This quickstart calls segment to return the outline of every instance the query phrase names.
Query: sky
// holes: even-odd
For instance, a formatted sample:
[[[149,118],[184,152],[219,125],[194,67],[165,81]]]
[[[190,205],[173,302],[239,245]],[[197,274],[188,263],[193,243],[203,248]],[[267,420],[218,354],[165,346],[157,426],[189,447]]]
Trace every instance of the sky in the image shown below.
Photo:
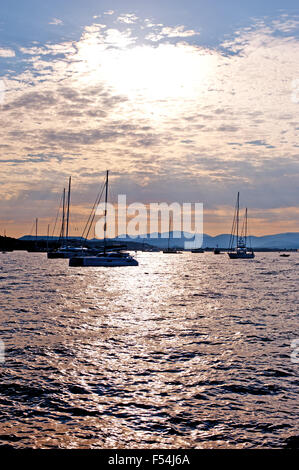
[[[299,231],[299,154],[298,131],[299,90],[299,7],[296,1],[184,0],[119,1],[81,0],[12,0],[0,4],[0,152],[1,166],[0,233],[18,237],[29,233],[37,216],[41,233],[46,233],[48,223],[52,228],[63,187],[67,186],[67,177],[72,176],[71,234],[79,236],[103,180],[105,170],[110,169],[111,195],[126,194],[129,202],[200,202],[204,204],[204,232],[213,235],[230,232],[236,195],[240,190],[242,207],[248,207],[251,233],[257,235]]]

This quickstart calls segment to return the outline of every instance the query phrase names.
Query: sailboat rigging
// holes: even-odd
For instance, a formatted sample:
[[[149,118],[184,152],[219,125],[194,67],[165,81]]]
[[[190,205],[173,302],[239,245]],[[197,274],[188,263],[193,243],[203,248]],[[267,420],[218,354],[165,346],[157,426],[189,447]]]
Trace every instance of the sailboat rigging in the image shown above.
[[[138,261],[128,253],[120,250],[108,251],[107,246],[107,222],[108,194],[109,174],[109,170],[106,171],[105,190],[104,219],[104,228],[103,249],[104,250],[95,255],[85,254],[81,254],[75,255],[71,257],[69,262],[69,266],[74,267],[82,266],[97,267],[109,267],[132,266],[138,266]],[[93,211],[93,215],[90,220],[88,234],[90,229],[91,224],[95,216],[95,211]]]
[[[59,238],[60,248],[56,250],[49,251],[47,255],[48,259],[67,258],[68,259],[72,257],[77,253],[82,253],[84,250],[87,251],[87,249],[83,247],[75,247],[69,245],[69,238],[70,216],[71,188],[71,182],[72,180],[70,175],[69,180],[67,197],[65,188],[63,189],[62,202],[62,217],[61,228]],[[54,229],[55,230],[57,219],[56,219]]]
[[[169,215],[169,223],[168,240],[168,244],[167,249],[165,249],[164,248],[163,253],[168,254],[180,254],[180,253],[177,249],[173,247],[172,249],[170,246],[170,241],[171,227],[172,229],[172,239],[173,237],[173,215],[172,211]]]
[[[246,207],[242,230],[240,231],[240,194],[238,191],[236,205],[229,245],[228,256],[232,259],[253,259],[255,256],[253,249],[247,247],[248,217],[248,211]]]

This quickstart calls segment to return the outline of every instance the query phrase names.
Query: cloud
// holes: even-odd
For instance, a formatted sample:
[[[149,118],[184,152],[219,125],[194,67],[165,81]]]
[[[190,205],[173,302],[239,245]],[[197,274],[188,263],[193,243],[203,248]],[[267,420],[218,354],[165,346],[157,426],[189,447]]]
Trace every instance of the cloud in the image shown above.
[[[10,58],[15,57],[15,51],[13,49],[7,48],[0,48],[0,57],[5,58]]]
[[[138,19],[138,17],[134,14],[122,14],[124,15],[120,15],[117,19],[118,22],[127,24],[131,24],[135,23]]]
[[[218,131],[227,133],[228,132],[237,132],[239,129],[240,128],[235,126],[229,125],[222,125],[217,128]]]
[[[59,26],[63,25],[63,21],[62,20],[57,18],[53,18],[49,23],[50,25],[54,25]]]
[[[216,48],[193,44],[195,31],[184,26],[175,27],[147,22],[149,29],[141,30],[140,22],[130,24],[130,30],[122,26],[110,28],[96,22],[85,27],[80,40],[41,44],[19,48],[15,71],[5,76],[6,100],[0,115],[0,152],[4,199],[15,198],[36,188],[48,187],[57,190],[67,175],[73,174],[76,185],[84,186],[91,199],[103,171],[110,167],[114,191],[126,191],[133,200],[204,200],[207,210],[216,213],[221,205],[231,206],[239,189],[253,211],[298,206],[298,105],[291,100],[291,83],[297,75],[298,37],[287,32],[289,18],[279,18],[280,25],[253,24],[251,29],[242,30]],[[151,33],[156,40],[140,39]],[[78,213],[85,208],[78,203]]]
[[[38,47],[39,46],[27,47],[21,47],[20,46],[19,51],[23,54],[29,55],[37,57],[39,56],[54,55],[52,56],[59,55],[70,54],[75,52],[74,45],[72,42],[62,42],[64,43],[56,44],[48,44]]]
[[[299,29],[299,17],[291,19],[284,19],[282,18],[278,20],[273,20],[272,23],[273,28],[278,31],[285,33],[289,33],[294,32],[294,31]]]
[[[25,163],[42,163],[46,162],[47,163],[52,160],[56,160],[58,162],[62,162],[62,160],[66,160],[69,158],[60,154],[60,155],[42,153],[40,154],[29,154],[24,157],[19,158],[15,158],[1,159],[1,163],[10,163],[14,165],[21,165]]]
[[[267,143],[265,141],[261,140],[255,140],[253,141],[244,142],[247,143],[245,144],[260,146],[267,146]]]
[[[184,37],[184,38],[192,36],[199,35],[200,33],[193,30],[185,30],[183,25],[174,27],[166,27],[162,28],[161,33],[163,35],[170,38],[173,37],[173,38],[178,37]]]
[[[5,108],[7,110],[19,108],[25,108],[26,110],[33,109],[33,110],[40,109],[48,108],[56,103],[56,100],[52,91],[47,92],[49,93],[44,93],[33,91],[31,91],[23,94],[18,98],[6,105]]]
[[[164,26],[162,25],[156,25],[148,23],[146,27],[154,27],[155,31],[148,34],[145,38],[151,41],[156,42],[169,38],[186,38],[200,35],[200,32],[193,30],[186,30],[184,25],[180,25],[175,27],[163,27],[158,29],[157,26]]]

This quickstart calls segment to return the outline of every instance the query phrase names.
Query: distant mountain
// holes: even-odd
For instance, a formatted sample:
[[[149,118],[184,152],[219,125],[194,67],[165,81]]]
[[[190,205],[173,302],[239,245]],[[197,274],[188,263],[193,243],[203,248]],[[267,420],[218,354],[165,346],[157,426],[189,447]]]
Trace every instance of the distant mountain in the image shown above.
[[[254,236],[249,237],[249,239],[253,248],[264,249],[299,249],[299,232],[292,233],[283,233],[258,237]],[[162,249],[168,247],[168,233],[153,233],[134,238],[123,235],[109,241],[124,242],[133,242],[142,244],[145,243]],[[202,248],[214,248],[218,245],[219,248],[228,248],[230,238],[230,234],[222,234],[214,237],[204,234]],[[171,238],[170,243],[170,247],[184,248],[184,241],[192,241],[192,238],[184,238],[181,232],[171,232],[170,235]],[[19,240],[30,241],[35,241],[35,236],[28,236],[28,235],[20,238]],[[58,237],[49,237],[49,241],[58,240]],[[46,237],[39,236],[36,240],[46,240]],[[71,240],[80,240],[80,237],[71,237]],[[93,239],[88,242],[98,242],[101,240]]]
[[[38,236],[38,237],[30,235],[26,235],[21,237],[20,236],[19,240],[24,241],[42,241],[47,239],[47,237],[45,236]],[[48,239],[51,240],[59,240],[59,237],[53,237],[49,236]]]
[[[293,233],[285,233],[258,237],[254,236],[249,237],[249,242],[253,248],[280,249],[299,249],[299,232]],[[222,234],[214,237],[204,234],[202,248],[214,248],[218,245],[219,248],[228,248],[230,239],[230,234]],[[168,245],[168,234],[162,234],[149,234],[135,238],[134,241],[142,243],[145,242],[159,248],[166,248]],[[180,232],[174,232],[174,238],[171,231],[170,236],[171,237],[170,246],[180,248],[184,248],[184,241],[192,241],[192,238],[184,238]],[[124,241],[132,241],[132,238],[120,236],[117,240]]]

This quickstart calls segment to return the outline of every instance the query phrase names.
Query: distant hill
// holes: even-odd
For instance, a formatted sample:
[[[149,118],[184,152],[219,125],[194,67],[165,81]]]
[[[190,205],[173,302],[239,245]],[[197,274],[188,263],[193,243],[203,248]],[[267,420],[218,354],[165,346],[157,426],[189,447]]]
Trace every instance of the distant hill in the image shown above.
[[[249,238],[250,243],[253,248],[278,249],[299,249],[299,232],[293,233],[285,233],[272,235],[268,235],[259,237],[253,236]],[[204,233],[202,248],[214,248],[218,245],[219,248],[228,248],[230,238],[230,234],[221,234],[213,237]],[[143,243],[144,240],[149,244],[160,248],[164,248],[168,246],[168,238],[163,238],[161,234],[158,234],[158,238],[152,238],[148,234],[135,239],[133,241]],[[184,248],[184,242],[190,240],[192,241],[192,238],[188,238],[184,239],[179,232],[174,232],[175,238],[172,238],[172,231],[171,236],[170,245],[179,248]],[[122,241],[133,240],[128,237],[119,237],[118,239]]]
[[[252,247],[260,249],[299,249],[299,232],[292,233],[285,233],[263,236],[259,237],[253,236],[249,238]],[[147,234],[136,238],[132,238],[127,236],[121,236],[109,241],[124,242],[133,242],[142,244],[145,243],[161,249],[168,247],[168,234],[153,233],[155,234]],[[213,237],[204,233],[202,248],[214,248],[218,245],[219,248],[228,248],[230,238],[230,234],[221,234]],[[170,237],[171,235],[170,246],[182,249],[185,241],[192,241],[192,238],[183,238],[181,232],[171,232]],[[19,240],[28,241],[35,241],[35,236],[28,236],[28,235],[20,238]],[[79,241],[81,237],[71,237],[71,240],[75,241]],[[58,240],[58,237],[49,237],[49,241],[53,241]],[[97,239],[92,239],[88,242],[95,243],[101,241]],[[46,237],[37,237],[38,241],[46,240]]]
[[[26,235],[21,237],[17,240],[24,241],[42,241],[47,240],[47,237],[45,236],[37,236],[39,237],[28,235]],[[48,239],[54,241],[59,240],[59,237],[53,237],[49,236]],[[76,236],[75,238],[77,238]]]

